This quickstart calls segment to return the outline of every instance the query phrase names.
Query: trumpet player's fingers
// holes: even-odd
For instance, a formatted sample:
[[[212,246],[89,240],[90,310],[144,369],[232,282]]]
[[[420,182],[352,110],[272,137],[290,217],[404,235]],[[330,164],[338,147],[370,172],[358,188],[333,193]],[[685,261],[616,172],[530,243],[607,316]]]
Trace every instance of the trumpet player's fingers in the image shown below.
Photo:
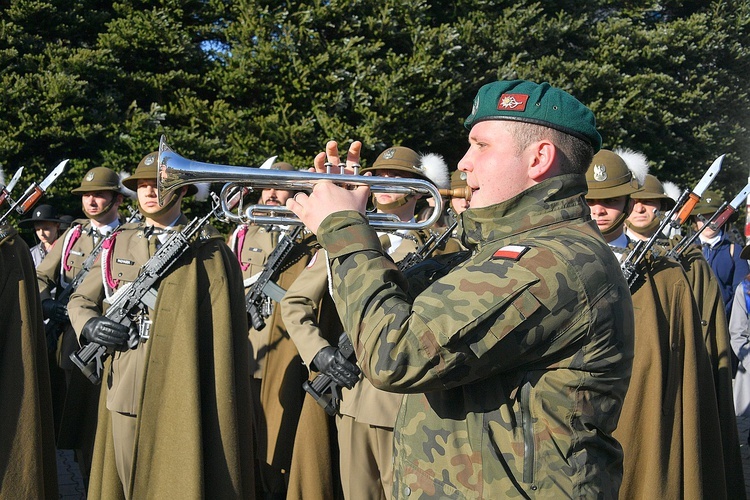
[[[364,214],[370,191],[367,185],[358,186],[352,189],[346,189],[329,182],[320,182],[315,185],[311,194],[299,193],[287,200],[286,206],[316,235],[321,222],[330,215],[336,212],[347,210],[354,210]]]
[[[346,164],[348,168],[359,167],[360,165],[360,158],[362,145],[362,141],[353,141],[349,147],[347,154]]]

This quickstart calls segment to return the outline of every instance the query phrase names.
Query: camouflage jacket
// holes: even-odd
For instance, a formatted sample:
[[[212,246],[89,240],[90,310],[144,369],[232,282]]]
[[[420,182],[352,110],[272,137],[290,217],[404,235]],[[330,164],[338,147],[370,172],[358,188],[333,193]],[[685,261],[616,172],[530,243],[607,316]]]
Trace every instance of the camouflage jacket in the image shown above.
[[[342,211],[324,220],[318,235],[331,260],[336,305],[355,346],[361,369],[377,388],[406,394],[395,426],[394,497],[443,497],[458,498],[547,497],[616,498],[622,475],[622,450],[613,436],[629,381],[633,352],[633,309],[628,288],[613,254],[594,225],[582,196],[585,189],[583,176],[567,175],[549,179],[502,203],[462,213],[461,237],[473,253],[433,281],[416,275],[413,283],[423,283],[424,289],[408,291],[409,282],[382,253],[376,236],[359,213]]]

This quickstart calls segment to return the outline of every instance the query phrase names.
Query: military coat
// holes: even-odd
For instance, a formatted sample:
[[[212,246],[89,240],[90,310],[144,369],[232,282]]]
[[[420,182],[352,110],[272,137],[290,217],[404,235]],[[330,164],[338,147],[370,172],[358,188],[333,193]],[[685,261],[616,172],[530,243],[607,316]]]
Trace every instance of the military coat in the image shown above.
[[[131,351],[115,353],[106,363],[89,494],[90,498],[122,498],[123,490],[116,470],[110,420],[107,409],[137,415],[135,446],[129,490],[133,498],[253,498],[255,493],[253,441],[250,425],[252,414],[247,361],[250,355],[241,274],[236,260],[216,230],[205,227],[159,283],[149,340]],[[109,251],[101,256],[102,271],[90,273],[71,298],[69,308],[71,322],[79,335],[87,320],[101,314],[100,305],[105,296],[105,286],[118,288],[134,280],[151,254],[145,224],[123,225]],[[175,229],[180,230],[186,221],[183,215]]]
[[[631,380],[615,436],[622,444],[625,457],[623,482],[620,492],[622,498],[706,498],[726,498],[726,488],[717,400],[711,366],[704,342],[697,306],[683,269],[675,260],[649,257],[641,263],[638,278],[632,288],[636,322],[635,331],[635,353]]]
[[[292,453],[304,454],[313,448],[328,458],[315,465],[330,463],[327,428],[317,433],[305,432],[303,436],[297,436],[297,427],[307,429],[322,417],[314,407],[301,418],[305,395],[302,385],[308,376],[295,345],[290,338],[282,318],[280,305],[274,301],[272,313],[265,321],[265,327],[259,331],[250,326],[248,334],[252,348],[250,370],[253,377],[260,380],[259,404],[254,404],[258,457],[261,462],[261,473],[266,491],[282,494],[287,483],[314,485],[308,492],[311,498],[319,488],[330,489],[330,484],[321,483],[318,467],[297,468],[294,472],[303,476],[290,478]],[[279,228],[272,229],[267,226],[239,226],[228,242],[237,257],[245,280],[262,271],[280,236]],[[317,251],[317,242],[312,234],[304,233],[299,237],[272,280],[283,289],[289,288]]]
[[[57,499],[58,493],[55,441],[45,336],[34,266],[27,245],[9,225],[0,225],[0,301],[3,305],[0,331],[0,429],[0,499]]]
[[[551,178],[502,203],[479,209],[470,209],[462,214],[462,240],[474,253],[443,274],[421,265],[412,272],[430,269],[425,290],[407,290],[407,281],[380,249],[376,236],[358,212],[339,212],[323,220],[318,236],[331,261],[335,304],[351,338],[362,370],[377,389],[405,393],[394,431],[394,498],[419,497],[494,498],[522,496],[541,498],[617,496],[622,472],[622,450],[613,436],[629,379],[633,349],[633,314],[629,291],[616,261],[591,219],[583,198],[585,178],[577,174]]]

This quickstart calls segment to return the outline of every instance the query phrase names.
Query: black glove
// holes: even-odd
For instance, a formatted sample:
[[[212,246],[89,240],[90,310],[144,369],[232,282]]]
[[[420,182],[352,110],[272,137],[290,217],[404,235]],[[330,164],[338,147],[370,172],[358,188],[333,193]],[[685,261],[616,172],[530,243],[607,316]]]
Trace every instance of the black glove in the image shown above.
[[[53,299],[49,298],[42,301],[42,308],[44,317],[58,323],[67,322],[68,318],[67,309],[65,305]]]
[[[321,372],[329,376],[336,383],[349,389],[353,388],[359,378],[360,371],[358,367],[346,359],[336,347],[328,346],[323,348],[317,353],[313,359],[314,366]]]
[[[122,350],[126,350],[129,337],[129,328],[103,316],[100,316],[89,319],[84,326],[81,333],[82,336],[91,342],[95,342],[104,346]]]

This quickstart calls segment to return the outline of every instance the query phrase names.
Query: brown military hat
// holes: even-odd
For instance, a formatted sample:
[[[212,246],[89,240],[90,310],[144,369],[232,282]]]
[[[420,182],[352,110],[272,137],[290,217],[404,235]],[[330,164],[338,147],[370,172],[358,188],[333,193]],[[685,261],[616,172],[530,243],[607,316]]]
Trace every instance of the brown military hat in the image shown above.
[[[613,151],[602,149],[594,156],[586,174],[588,189],[585,199],[604,199],[615,198],[620,196],[631,195],[640,189],[638,182],[623,159]]]
[[[450,180],[450,188],[455,189],[467,186],[467,173],[459,170],[455,170],[451,175]]]
[[[410,173],[421,179],[429,181],[431,180],[427,175],[422,167],[420,155],[408,147],[397,146],[388,148],[381,153],[375,161],[372,166],[362,169],[359,173],[373,172],[385,169],[406,172]]]
[[[87,192],[102,191],[108,191],[121,192],[120,178],[114,171],[106,167],[96,167],[89,170],[84,176],[79,187],[71,190],[71,193],[78,194],[82,194]]]
[[[270,166],[271,171],[272,170],[292,171],[296,170],[292,164],[285,162],[277,162]]]
[[[633,194],[632,198],[637,199],[650,200],[657,199],[662,201],[662,207],[666,207],[667,210],[671,210],[675,206],[676,202],[674,199],[667,195],[661,182],[654,176],[647,173],[643,186],[638,192]]]
[[[721,194],[715,191],[706,190],[699,201],[689,215],[703,215],[715,213],[721,206],[723,204],[724,198]]]
[[[132,175],[122,180],[122,184],[127,188],[134,191],[137,191],[137,181],[140,179],[157,180],[157,169],[158,151],[154,151],[143,157],[135,171]],[[198,188],[194,185],[187,185],[188,188],[186,196],[192,196],[198,192]]]

